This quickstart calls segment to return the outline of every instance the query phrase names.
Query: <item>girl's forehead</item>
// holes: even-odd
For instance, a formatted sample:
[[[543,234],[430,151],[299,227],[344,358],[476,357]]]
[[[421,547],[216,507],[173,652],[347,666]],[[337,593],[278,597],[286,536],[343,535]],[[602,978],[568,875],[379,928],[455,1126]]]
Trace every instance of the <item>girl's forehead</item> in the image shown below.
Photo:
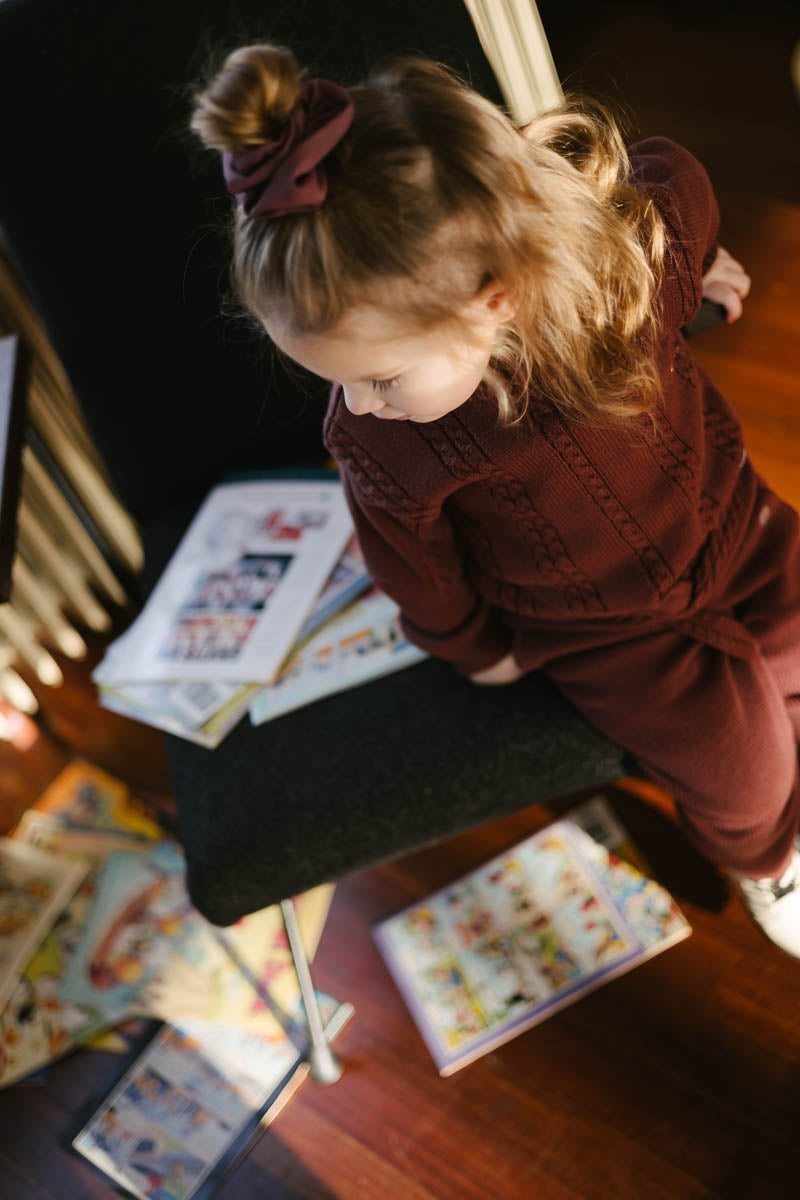
[[[333,329],[320,333],[297,334],[278,322],[266,322],[266,330],[279,349],[308,369],[324,378],[356,380],[364,378],[377,378],[396,373],[407,360],[425,353],[432,341],[431,334],[409,328],[408,323],[373,309],[351,310]]]

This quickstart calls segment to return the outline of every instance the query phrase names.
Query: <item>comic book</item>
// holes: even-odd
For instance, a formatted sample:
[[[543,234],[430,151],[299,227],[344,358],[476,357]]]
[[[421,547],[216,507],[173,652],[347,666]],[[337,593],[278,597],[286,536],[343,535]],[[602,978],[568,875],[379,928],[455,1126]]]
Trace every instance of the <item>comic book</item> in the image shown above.
[[[357,538],[354,533],[316,601],[313,610],[298,634],[291,653],[298,649],[315,633],[340,612],[350,605],[372,586]]]
[[[339,479],[330,472],[304,478],[263,478],[225,482],[213,489],[203,503],[135,623],[108,650],[91,677],[102,686],[207,681],[244,684],[271,683],[354,531]]]
[[[66,829],[55,815],[32,809],[25,813],[15,834],[15,840],[86,865],[88,869],[73,895],[32,957],[28,961],[6,1006],[0,1014],[0,1088],[7,1086],[98,1036],[130,1015],[132,1009],[126,1005],[103,1012],[91,1006],[68,1002],[60,996],[60,989],[75,947],[81,938],[92,907],[103,862],[110,853],[123,849],[129,853],[135,845],[143,851],[149,843],[132,838],[126,833]]]
[[[145,1200],[205,1200],[216,1189],[262,1129],[271,1122],[308,1073],[304,1042],[299,1048],[282,1030],[269,1038],[199,1021],[185,1021],[164,1026],[73,1141],[74,1148],[130,1195]],[[339,1005],[331,997],[319,995],[320,1007],[328,1039],[333,1041],[353,1014],[352,1005]]]
[[[184,683],[133,684],[121,687],[101,686],[98,695],[99,704],[109,710],[210,749],[215,749],[247,712],[252,701],[261,689],[261,684],[226,683],[222,681],[197,681]]]
[[[372,589],[310,639],[284,666],[276,683],[258,691],[250,706],[251,721],[257,725],[320,699],[414,664],[426,657],[425,653],[407,641],[400,624],[398,605],[377,589]]]
[[[64,859],[40,849],[21,844],[9,838],[0,838],[0,1012],[5,1007],[17,988],[24,968],[76,890],[87,869],[86,864]]]
[[[598,797],[444,888],[374,927],[377,945],[442,1076],[450,1074],[689,935],[691,928],[666,889],[618,854],[631,841],[603,797]]]
[[[61,864],[77,861],[86,875],[22,972],[0,1017],[0,1087],[13,1083],[135,1013],[168,1017],[178,1013],[228,1023],[265,1035],[282,1031],[299,995],[278,906],[249,915],[227,931],[214,930],[192,907],[186,892],[183,856],[122,782],[80,760],[64,769],[32,809],[24,814],[13,836],[23,854],[47,853]],[[309,958],[314,958],[334,889],[326,884],[295,899],[301,935]]]
[[[98,883],[94,903],[61,982],[60,999],[110,1015],[124,1011],[170,1020],[191,1016],[269,1035],[286,1024],[299,992],[277,905],[249,915],[221,934],[191,904],[186,888],[184,859],[177,844],[161,840],[143,853],[113,853],[106,861]],[[297,899],[298,919],[307,950],[313,956],[326,916],[334,887],[325,884]]]
[[[151,806],[133,793],[127,785],[90,763],[77,758],[64,768],[37,800],[32,810],[51,815],[66,829],[77,830],[105,831],[118,836],[153,839],[161,838],[164,833]]]
[[[143,683],[99,687],[99,700],[104,707],[211,749],[216,747],[244,715],[262,688],[262,684],[245,684],[214,680],[198,680],[189,682]],[[316,632],[368,589],[371,583],[354,534],[330,575],[309,616],[297,635],[290,657]]]

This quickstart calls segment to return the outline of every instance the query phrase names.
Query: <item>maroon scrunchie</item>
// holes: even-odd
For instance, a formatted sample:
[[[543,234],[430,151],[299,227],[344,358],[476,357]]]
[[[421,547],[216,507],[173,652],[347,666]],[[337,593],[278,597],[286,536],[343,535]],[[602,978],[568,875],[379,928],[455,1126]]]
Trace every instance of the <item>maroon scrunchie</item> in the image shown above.
[[[322,162],[347,131],[352,123],[354,106],[350,95],[343,87],[324,79],[314,78],[304,84],[286,125],[277,139],[223,154],[223,169],[228,191],[237,197],[248,217],[264,216],[277,217],[288,214],[314,211],[322,205],[327,193],[327,180]]]

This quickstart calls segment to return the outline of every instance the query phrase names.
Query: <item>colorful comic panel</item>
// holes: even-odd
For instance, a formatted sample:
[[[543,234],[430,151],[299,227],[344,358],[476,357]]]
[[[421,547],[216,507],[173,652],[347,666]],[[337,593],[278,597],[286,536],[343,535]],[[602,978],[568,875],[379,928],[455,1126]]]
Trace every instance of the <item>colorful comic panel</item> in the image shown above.
[[[464,978],[455,960],[444,960],[438,964],[418,973],[415,982],[428,1019],[441,1043],[450,1050],[487,1029],[488,1024],[475,998],[466,985]]]
[[[542,905],[527,865],[517,854],[499,856],[476,874],[489,915],[489,927],[511,928],[530,918],[534,913],[541,911]]]
[[[519,848],[520,857],[531,880],[531,887],[539,908],[545,911],[553,911],[572,897],[586,890],[586,880],[577,863],[575,852],[565,837],[558,831],[543,837],[530,839]]]
[[[531,956],[519,953],[513,935],[489,938],[462,953],[461,962],[464,976],[491,1022],[501,1022],[543,1000],[552,988],[539,970]]]
[[[543,976],[553,993],[576,980],[585,972],[573,949],[563,938],[551,920],[543,915],[529,924],[515,931],[510,939],[517,962],[528,961],[532,963],[537,973]]]
[[[390,927],[389,933],[393,949],[401,961],[407,962],[412,969],[421,968],[427,965],[435,965],[442,957],[450,952],[447,928],[435,906],[423,905],[409,910]]]
[[[553,915],[552,923],[562,941],[585,970],[589,971],[612,962],[629,952],[631,945],[629,941],[609,919],[598,896],[585,888],[565,901]]]
[[[262,612],[294,558],[290,555],[244,554],[230,569],[219,569],[203,574],[197,581],[184,608],[193,612],[202,611],[210,613],[240,612]]]
[[[75,1147],[138,1196],[150,1200],[186,1200],[206,1173],[206,1161],[150,1120],[131,1099],[122,1095],[99,1111],[89,1127],[75,1139]]]
[[[244,649],[257,623],[256,619],[239,616],[223,616],[201,617],[191,616],[178,621],[170,631],[167,640],[159,653],[159,658],[173,661],[230,660],[238,658]]]
[[[687,928],[687,922],[671,895],[657,882],[642,875],[628,864],[612,854],[605,852],[606,862],[596,864],[606,887],[628,923],[645,946],[650,948],[685,932]]]
[[[462,949],[467,949],[488,936],[498,929],[498,914],[486,896],[480,880],[474,880],[458,884],[444,892],[437,903],[453,935]]]

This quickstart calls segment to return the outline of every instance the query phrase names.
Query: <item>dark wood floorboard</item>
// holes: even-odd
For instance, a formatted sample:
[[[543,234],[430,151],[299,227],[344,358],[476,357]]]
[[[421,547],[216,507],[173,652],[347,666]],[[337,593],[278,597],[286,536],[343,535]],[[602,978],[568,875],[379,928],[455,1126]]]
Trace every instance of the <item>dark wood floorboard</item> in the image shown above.
[[[317,961],[318,984],[355,1004],[357,1015],[340,1040],[346,1074],[329,1090],[307,1082],[219,1194],[225,1200],[707,1200],[795,1200],[800,1194],[800,963],[781,955],[753,927],[718,875],[686,846],[670,818],[669,800],[642,786],[644,799],[619,790],[614,801],[661,876],[683,905],[695,931],[690,939],[446,1080],[440,1078],[370,940],[370,925],[541,825],[549,814],[533,809],[339,884]],[[574,86],[587,85],[626,104],[642,133],[659,132],[683,140],[709,167],[723,207],[722,241],[750,270],[754,285],[742,322],[696,341],[695,352],[742,414],[754,462],[774,487],[800,507],[800,192],[797,101],[790,82],[789,59],[800,28],[795,4],[706,2],[566,4],[543,0],[540,9],[560,72]],[[18,1086],[0,1094],[0,1197],[4,1200],[78,1200],[110,1196],[110,1188],[65,1149],[79,1113],[113,1083],[121,1063],[110,1055],[84,1051],[52,1067],[45,1084]],[[169,794],[169,780],[160,735],[97,709],[83,668],[67,665],[67,684],[57,692],[38,689],[44,714],[38,741],[25,755],[0,744],[0,819],[5,829],[75,752],[156,793]]]

